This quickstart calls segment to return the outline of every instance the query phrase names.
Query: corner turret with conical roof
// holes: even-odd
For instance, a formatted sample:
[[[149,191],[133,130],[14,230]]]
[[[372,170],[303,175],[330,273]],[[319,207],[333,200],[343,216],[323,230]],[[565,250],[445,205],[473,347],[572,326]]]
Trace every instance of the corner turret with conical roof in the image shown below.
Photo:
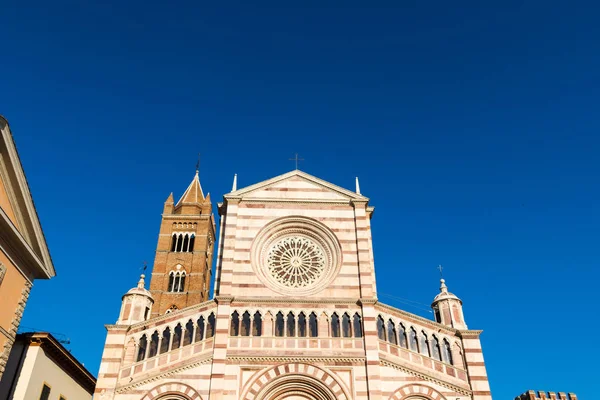
[[[129,325],[146,320],[150,317],[152,308],[154,301],[152,294],[145,287],[144,274],[142,274],[138,282],[137,286],[129,290],[122,298],[122,306],[117,325]]]
[[[462,307],[462,301],[457,296],[450,292],[449,292],[443,277],[440,281],[440,292],[434,299],[431,306],[434,312],[436,322],[458,329],[467,329],[467,326],[465,322]]]
[[[156,302],[152,315],[154,316],[193,305],[208,300],[215,234],[215,225],[210,194],[205,196],[199,178],[199,172],[197,169],[194,177],[178,201],[174,204],[174,197],[171,192],[164,205],[162,219],[150,286],[150,290]]]

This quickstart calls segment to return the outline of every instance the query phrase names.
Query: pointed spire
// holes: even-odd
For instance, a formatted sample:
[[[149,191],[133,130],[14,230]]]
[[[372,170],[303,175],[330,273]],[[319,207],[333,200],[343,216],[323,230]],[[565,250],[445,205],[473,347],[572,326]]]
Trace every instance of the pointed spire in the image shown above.
[[[141,289],[144,289],[145,287],[145,280],[144,282],[145,275],[143,274],[140,275],[140,281],[139,279],[137,287]]]
[[[190,184],[182,196],[177,203],[176,207],[177,206],[182,203],[198,203],[204,201],[204,195],[200,184],[199,177],[199,172],[200,171],[196,170],[195,176]]]
[[[361,194],[360,189],[359,180],[357,176],[356,179],[356,193],[360,195]]]
[[[171,192],[167,199],[166,199],[165,203],[173,203],[174,201],[173,193]]]
[[[233,192],[237,190],[237,174],[234,174],[233,184],[232,187],[231,192]]]

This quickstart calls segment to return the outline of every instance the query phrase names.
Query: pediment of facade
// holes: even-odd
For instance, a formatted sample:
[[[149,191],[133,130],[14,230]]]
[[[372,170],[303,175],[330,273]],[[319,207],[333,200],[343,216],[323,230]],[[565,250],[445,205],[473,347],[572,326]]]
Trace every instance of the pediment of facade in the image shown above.
[[[224,196],[228,199],[253,200],[274,201],[300,201],[323,202],[342,202],[346,203],[350,201],[368,201],[368,198],[301,171],[295,170],[290,172],[238,190]]]

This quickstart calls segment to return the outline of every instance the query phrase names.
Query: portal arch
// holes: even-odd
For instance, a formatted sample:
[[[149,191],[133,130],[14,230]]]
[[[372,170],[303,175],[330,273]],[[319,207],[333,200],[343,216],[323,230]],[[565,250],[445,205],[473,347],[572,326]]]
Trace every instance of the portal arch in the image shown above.
[[[313,365],[300,363],[290,363],[277,365],[259,374],[247,385],[241,397],[244,400],[351,400],[351,397],[336,376],[321,368]]]
[[[409,384],[401,387],[394,392],[389,398],[389,400],[448,400],[440,392],[428,386],[420,384]]]

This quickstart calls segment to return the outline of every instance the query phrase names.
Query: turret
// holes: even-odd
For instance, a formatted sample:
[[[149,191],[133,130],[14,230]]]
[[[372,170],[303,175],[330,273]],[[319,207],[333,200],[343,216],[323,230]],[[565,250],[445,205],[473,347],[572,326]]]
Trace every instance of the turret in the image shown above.
[[[122,298],[122,305],[120,315],[117,324],[120,325],[129,325],[146,320],[150,317],[152,308],[154,301],[153,297],[149,291],[145,289],[144,275],[142,274],[137,286],[129,290]]]
[[[434,299],[431,305],[434,312],[435,320],[437,322],[460,330],[468,329],[464,319],[462,307],[462,301],[457,296],[450,292],[449,292],[444,279],[440,279],[440,292]]]

